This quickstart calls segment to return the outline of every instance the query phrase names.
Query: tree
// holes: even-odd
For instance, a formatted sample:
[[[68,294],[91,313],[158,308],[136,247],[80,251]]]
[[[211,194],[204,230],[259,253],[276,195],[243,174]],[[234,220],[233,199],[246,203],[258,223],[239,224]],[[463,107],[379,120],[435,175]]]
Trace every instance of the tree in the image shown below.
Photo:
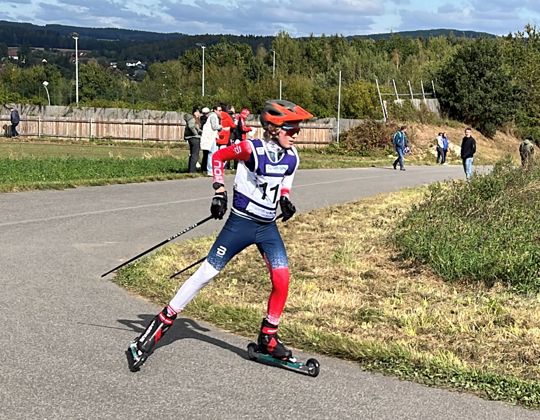
[[[493,136],[497,128],[512,120],[516,112],[519,102],[519,92],[512,82],[511,76],[505,72],[501,58],[502,51],[498,39],[480,39],[461,46],[457,51],[455,55],[440,72],[438,78],[441,105],[450,117],[467,122],[487,136]]]
[[[359,81],[345,87],[343,94],[343,117],[347,118],[362,119],[377,118],[380,107],[375,86],[371,83],[362,81]]]
[[[115,73],[113,69],[107,69],[102,67],[95,61],[91,61],[82,65],[79,72],[81,99],[86,102],[90,102],[97,99],[114,100],[118,100],[122,95],[122,81],[123,75]]]
[[[522,136],[531,138],[540,143],[540,34],[535,26],[530,25],[526,25],[524,32],[517,32],[515,37],[510,36],[505,38],[503,43],[504,53],[504,61],[509,73],[513,75],[514,81],[522,93],[521,107],[519,108],[516,116],[516,120]]]

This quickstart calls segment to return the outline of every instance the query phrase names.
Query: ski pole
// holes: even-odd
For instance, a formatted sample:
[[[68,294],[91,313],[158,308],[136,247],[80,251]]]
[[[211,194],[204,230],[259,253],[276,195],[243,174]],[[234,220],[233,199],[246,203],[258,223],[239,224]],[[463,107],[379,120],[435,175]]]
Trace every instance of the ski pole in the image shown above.
[[[169,277],[169,279],[173,279],[174,278],[180,274],[199,264],[203,262],[207,257],[206,256],[193,263],[181,270],[173,274]],[[283,216],[283,214],[281,214],[275,218],[276,221],[282,218]]]
[[[215,218],[211,215],[206,218],[186,228],[180,232],[161,242],[157,244],[137,255],[112,269],[101,275],[102,278],[114,271],[136,260],[154,250],[184,234],[190,231],[208,221]]]
[[[199,264],[203,262],[207,257],[206,256],[193,263],[181,270],[173,274],[168,278],[171,279],[172,279],[178,275]]]

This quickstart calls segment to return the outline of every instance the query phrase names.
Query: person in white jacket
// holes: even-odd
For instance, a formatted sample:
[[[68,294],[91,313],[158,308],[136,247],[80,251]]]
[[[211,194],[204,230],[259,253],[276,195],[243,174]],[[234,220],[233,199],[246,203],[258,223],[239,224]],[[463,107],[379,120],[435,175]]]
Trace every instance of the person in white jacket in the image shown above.
[[[220,121],[219,114],[217,113],[221,112],[221,106],[216,105],[209,114],[206,122],[203,127],[201,138],[201,149],[203,152],[201,167],[204,172],[206,170],[208,176],[212,176],[212,155],[217,149],[216,141],[218,137],[219,132],[222,128]]]

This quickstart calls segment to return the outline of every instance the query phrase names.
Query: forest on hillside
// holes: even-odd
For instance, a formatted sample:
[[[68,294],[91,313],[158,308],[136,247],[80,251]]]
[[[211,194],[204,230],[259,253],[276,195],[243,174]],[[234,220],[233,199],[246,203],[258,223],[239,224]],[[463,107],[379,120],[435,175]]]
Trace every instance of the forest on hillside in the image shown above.
[[[432,82],[446,116],[469,124],[489,136],[501,128],[512,129],[518,134],[539,140],[540,94],[536,88],[540,81],[540,34],[534,25],[526,25],[523,31],[503,37],[468,38],[453,34],[427,37],[404,37],[397,34],[383,39],[335,36],[293,38],[283,32],[272,38],[269,44],[260,43],[254,46],[225,38],[205,48],[205,97],[202,96],[202,48],[194,44],[178,57],[152,63],[131,78],[121,67],[113,68],[104,57],[88,58],[80,62],[79,73],[80,106],[91,106],[190,111],[193,105],[209,106],[217,102],[231,103],[238,107],[246,106],[256,113],[267,98],[279,96],[281,84],[283,98],[297,102],[319,117],[336,116],[339,78],[341,72],[341,117],[381,119],[382,114],[376,84],[377,79],[383,94],[393,95],[395,83],[399,92],[405,94],[409,92],[408,82],[416,94],[421,91],[422,82],[427,95],[432,94]],[[37,61],[40,52],[26,52],[37,56],[23,63],[4,62],[0,70],[0,98],[3,103],[29,103],[46,105],[47,99],[42,83],[47,80],[52,105],[69,105],[75,102],[74,67],[69,57],[59,58],[65,62]],[[391,105],[390,118],[398,119],[414,118],[414,111]],[[129,55],[129,46],[122,53]]]

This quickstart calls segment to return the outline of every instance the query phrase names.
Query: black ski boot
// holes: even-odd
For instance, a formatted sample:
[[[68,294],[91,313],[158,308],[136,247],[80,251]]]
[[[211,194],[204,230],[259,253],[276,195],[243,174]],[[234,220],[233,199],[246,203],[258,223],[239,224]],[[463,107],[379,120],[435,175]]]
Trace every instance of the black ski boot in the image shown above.
[[[130,344],[126,352],[126,355],[128,359],[129,369],[133,372],[137,372],[151,354],[159,341],[172,325],[177,315],[175,314],[171,316],[168,315],[167,307],[165,307],[159,314],[155,316],[150,324],[146,328],[143,333]]]
[[[264,354],[268,354],[277,359],[284,360],[292,358],[292,351],[286,347],[280,339],[277,333],[278,327],[272,324],[265,319],[263,319],[261,326],[261,330],[258,337],[258,351]]]

